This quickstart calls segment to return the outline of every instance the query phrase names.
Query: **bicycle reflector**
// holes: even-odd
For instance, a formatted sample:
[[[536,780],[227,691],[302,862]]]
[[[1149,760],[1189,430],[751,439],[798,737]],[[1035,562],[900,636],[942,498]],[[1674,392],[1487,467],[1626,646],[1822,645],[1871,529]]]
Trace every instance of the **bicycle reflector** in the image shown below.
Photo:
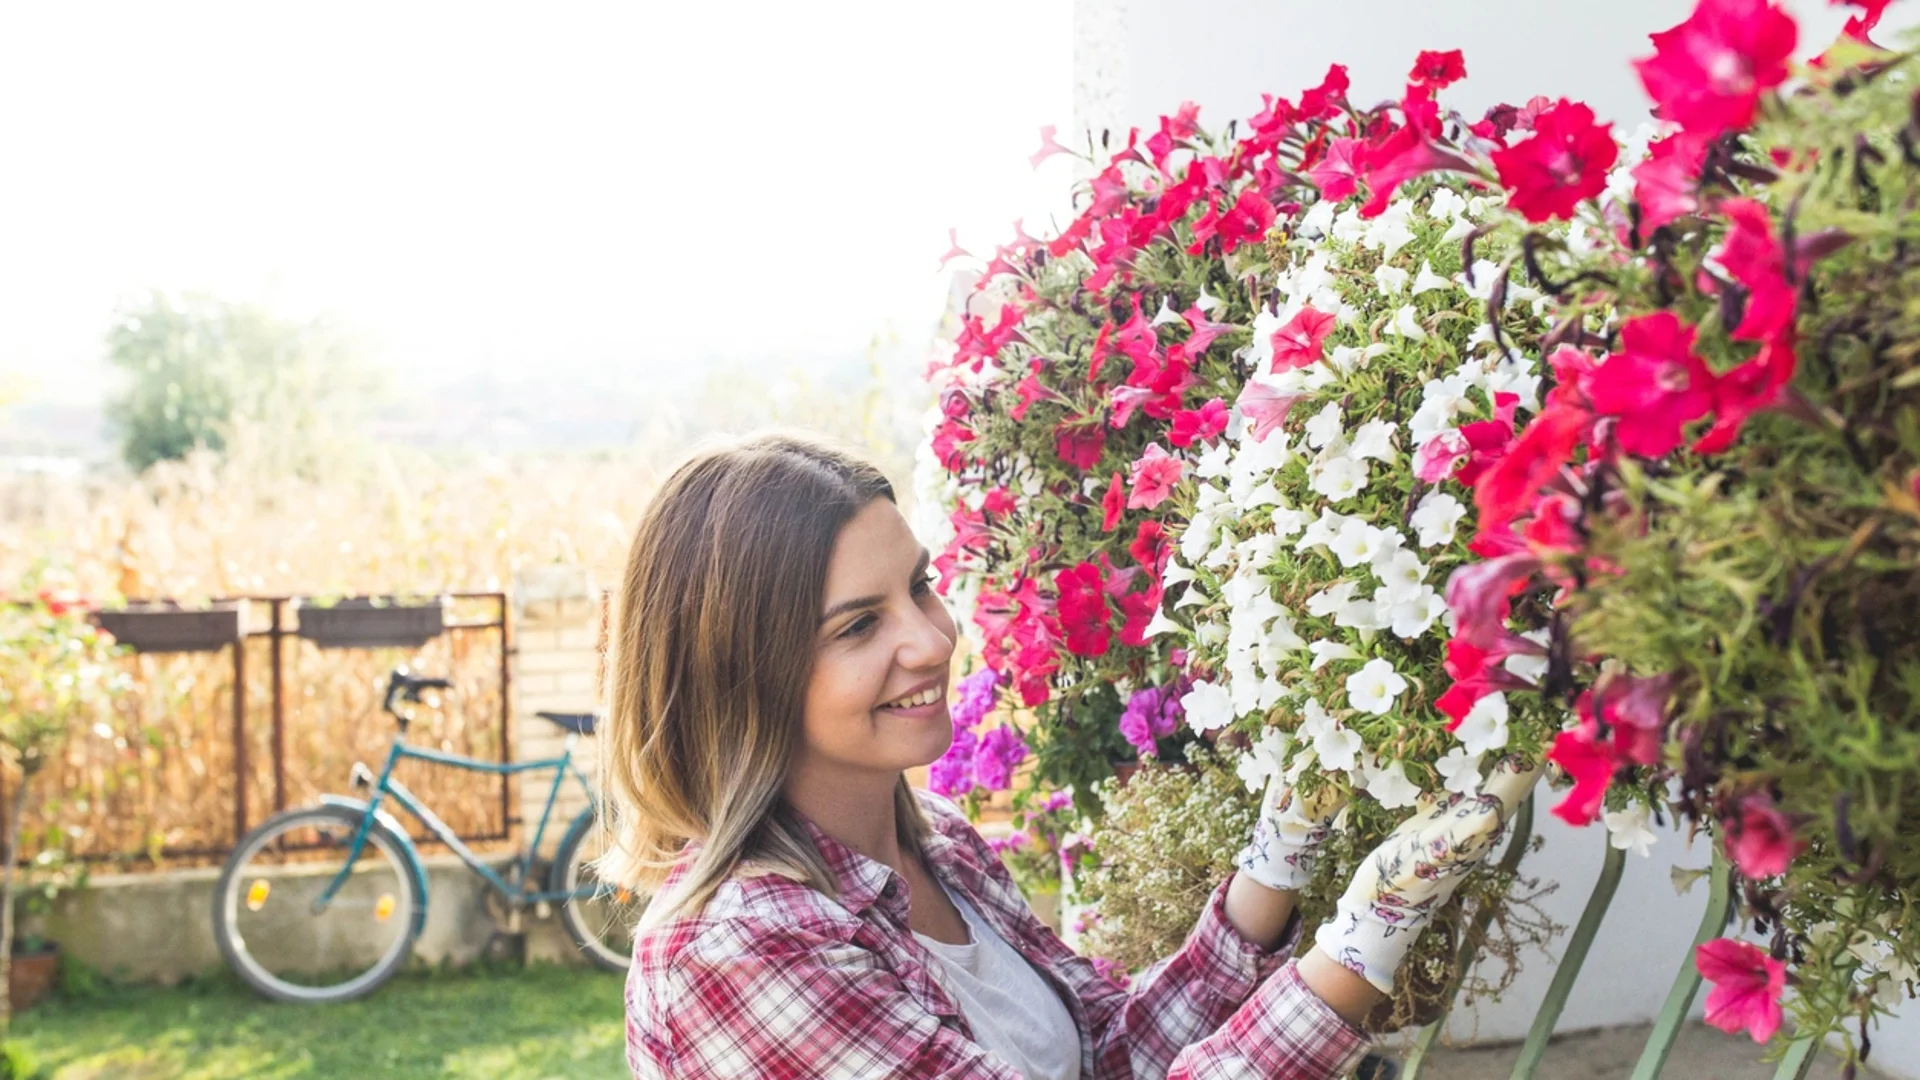
[[[249,911],[258,912],[263,908],[270,894],[271,886],[266,879],[256,879],[249,888],[246,897],[246,905]]]
[[[375,918],[379,922],[384,923],[391,917],[396,907],[396,898],[391,894],[381,894],[374,907]]]

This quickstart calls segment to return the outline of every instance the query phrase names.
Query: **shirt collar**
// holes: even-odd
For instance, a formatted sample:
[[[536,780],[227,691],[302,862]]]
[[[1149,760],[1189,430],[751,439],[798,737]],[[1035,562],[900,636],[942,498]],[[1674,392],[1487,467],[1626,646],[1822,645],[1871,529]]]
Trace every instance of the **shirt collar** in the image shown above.
[[[841,903],[849,910],[857,913],[877,903],[904,917],[907,905],[907,882],[891,868],[850,848],[822,830],[809,819],[796,812],[796,816],[809,834],[838,887]],[[935,826],[926,840],[924,855],[929,872],[944,882],[951,881],[950,869],[957,854],[957,845]]]

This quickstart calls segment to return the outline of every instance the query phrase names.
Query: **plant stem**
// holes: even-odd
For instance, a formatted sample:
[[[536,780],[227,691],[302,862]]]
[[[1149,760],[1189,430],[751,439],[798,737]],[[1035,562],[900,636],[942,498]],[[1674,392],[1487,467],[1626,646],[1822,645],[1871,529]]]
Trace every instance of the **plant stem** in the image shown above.
[[[1625,850],[1612,846],[1611,837],[1603,834],[1607,847],[1601,873],[1579,922],[1568,943],[1546,997],[1536,1016],[1511,1075],[1511,1080],[1531,1080],[1549,1042],[1564,1006],[1619,883],[1624,868]]]
[[[1803,1080],[1808,1075],[1821,1041],[1813,1036],[1794,1039],[1775,1074],[1775,1080]]]
[[[1731,914],[1731,865],[1717,844],[1713,846],[1708,903],[1690,949],[1681,964],[1664,1005],[1630,1080],[1658,1080],[1702,980],[1693,957],[1699,946],[1721,935]]]
[[[1444,993],[1444,1000],[1448,1003],[1439,1016],[1420,1033],[1403,1065],[1401,1080],[1417,1080],[1431,1050],[1445,1026],[1452,1004],[1496,914],[1497,904],[1487,903],[1476,915],[1469,931],[1459,943],[1449,984]],[[1497,867],[1497,872],[1504,877],[1511,876],[1517,869],[1532,839],[1535,796],[1530,792],[1518,809],[1509,842]]]

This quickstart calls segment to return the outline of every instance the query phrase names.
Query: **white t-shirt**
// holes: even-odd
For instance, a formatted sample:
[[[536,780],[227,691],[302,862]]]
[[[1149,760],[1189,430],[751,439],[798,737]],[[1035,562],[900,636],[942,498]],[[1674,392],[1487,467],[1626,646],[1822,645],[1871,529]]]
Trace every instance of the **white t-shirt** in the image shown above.
[[[1049,983],[980,916],[970,903],[949,891],[948,895],[965,920],[971,941],[963,945],[949,944],[915,933],[940,964],[945,985],[959,1006],[979,1045],[998,1056],[1027,1080],[1079,1080],[1082,1048],[1071,1014]]]

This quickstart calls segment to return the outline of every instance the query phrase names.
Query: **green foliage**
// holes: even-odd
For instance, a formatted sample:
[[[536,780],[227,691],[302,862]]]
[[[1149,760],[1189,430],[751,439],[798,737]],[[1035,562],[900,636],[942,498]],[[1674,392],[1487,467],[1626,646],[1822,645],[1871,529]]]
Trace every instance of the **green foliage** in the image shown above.
[[[120,428],[122,457],[136,472],[160,461],[182,459],[196,447],[224,450],[237,423],[250,422],[270,434],[287,467],[305,471],[346,432],[375,385],[357,360],[355,345],[340,329],[322,321],[295,322],[256,305],[232,303],[197,293],[175,298],[157,294],[121,310],[107,336],[108,360],[128,376],[126,388],[109,403],[109,416]]]
[[[0,1080],[35,1080],[43,1075],[39,1059],[25,1044],[17,1040],[9,1040],[0,1044]]]

